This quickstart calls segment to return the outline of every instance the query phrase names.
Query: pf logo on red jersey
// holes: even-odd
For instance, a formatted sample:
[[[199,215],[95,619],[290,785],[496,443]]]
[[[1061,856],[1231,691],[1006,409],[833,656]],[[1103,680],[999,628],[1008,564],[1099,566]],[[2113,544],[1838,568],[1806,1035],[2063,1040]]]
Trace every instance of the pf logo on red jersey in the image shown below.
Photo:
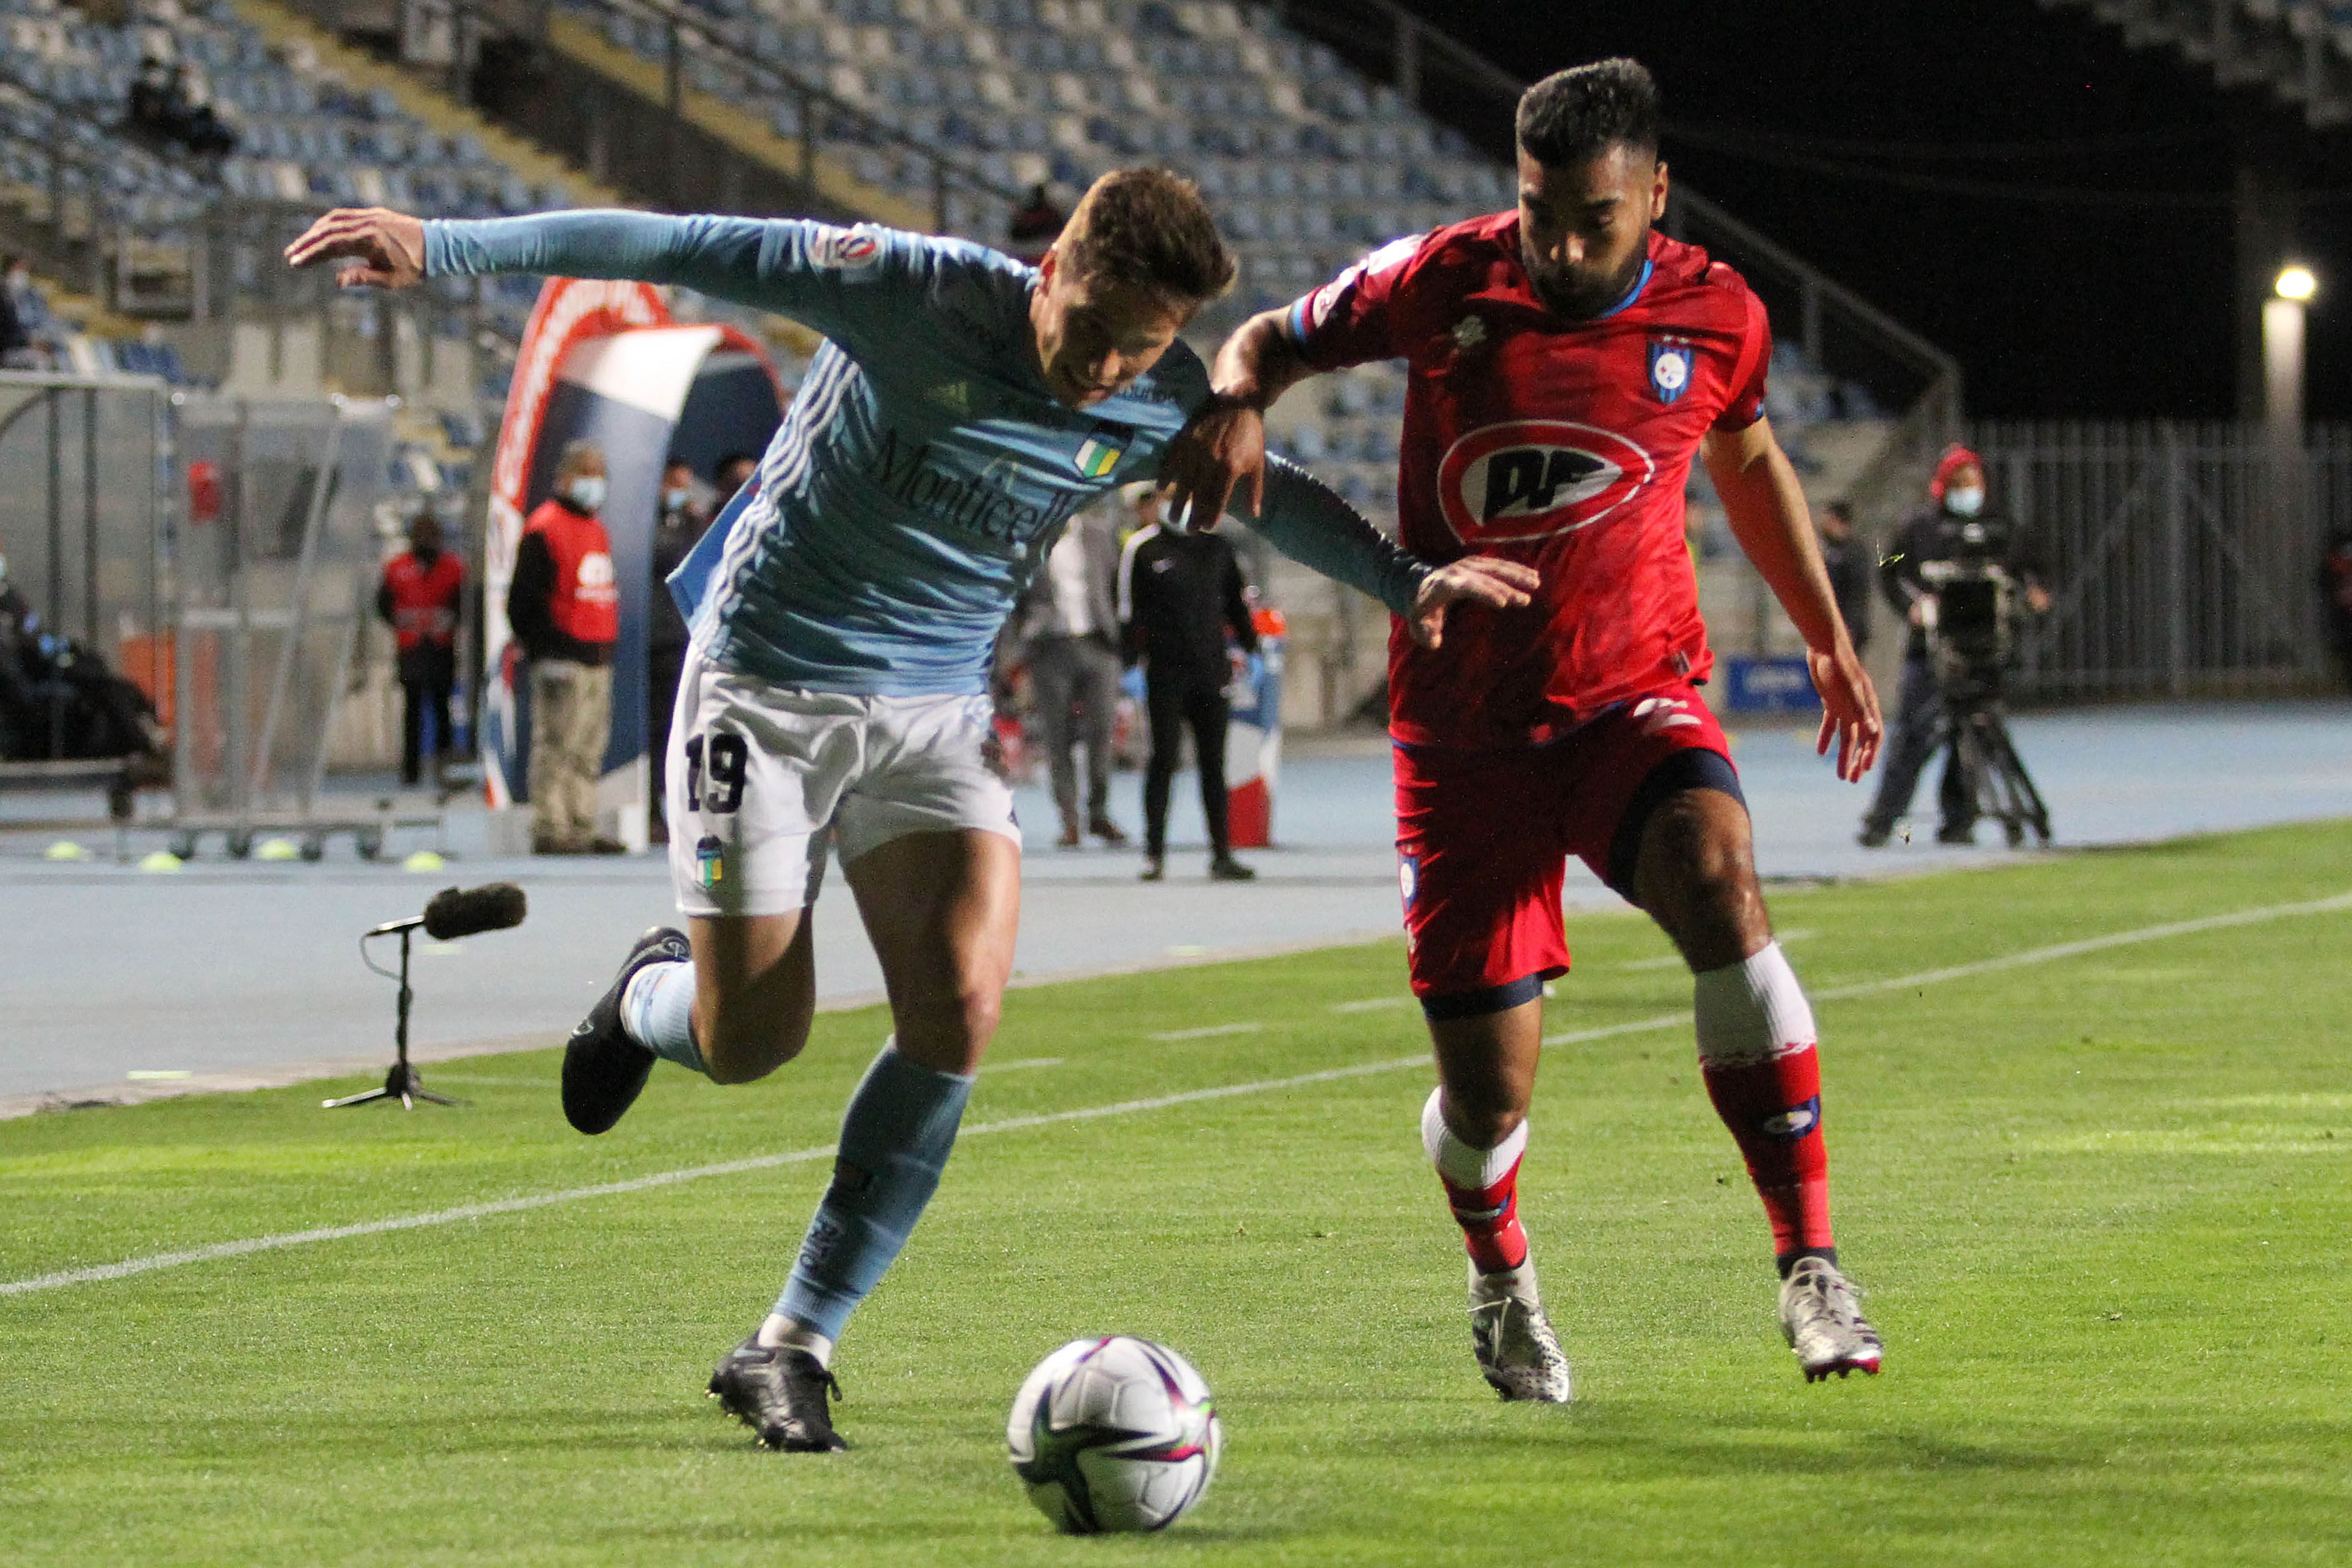
[[[1620,435],[1593,426],[1567,421],[1521,420],[1485,426],[1457,438],[1440,463],[1437,479],[1440,503],[1447,523],[1463,542],[1536,540],[1588,527],[1621,507],[1654,478],[1656,464],[1642,447]]]

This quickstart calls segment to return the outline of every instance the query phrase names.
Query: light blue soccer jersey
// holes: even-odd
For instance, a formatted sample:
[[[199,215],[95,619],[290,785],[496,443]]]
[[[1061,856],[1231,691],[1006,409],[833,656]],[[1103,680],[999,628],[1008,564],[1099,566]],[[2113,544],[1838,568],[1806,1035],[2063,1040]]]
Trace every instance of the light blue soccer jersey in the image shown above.
[[[524,272],[677,284],[802,321],[826,339],[760,466],[757,492],[709,546],[718,561],[694,619],[696,639],[720,666],[788,687],[868,695],[971,694],[986,689],[993,642],[1017,595],[1072,514],[1114,486],[1157,477],[1161,452],[1210,394],[1206,367],[1181,341],[1122,393],[1084,410],[1061,405],[1042,383],[1028,311],[1037,272],[984,247],[863,225],[846,229],[804,221],[597,211],[425,224],[426,275]],[[1406,612],[1425,570],[1302,470],[1271,462],[1260,531],[1282,552]]]

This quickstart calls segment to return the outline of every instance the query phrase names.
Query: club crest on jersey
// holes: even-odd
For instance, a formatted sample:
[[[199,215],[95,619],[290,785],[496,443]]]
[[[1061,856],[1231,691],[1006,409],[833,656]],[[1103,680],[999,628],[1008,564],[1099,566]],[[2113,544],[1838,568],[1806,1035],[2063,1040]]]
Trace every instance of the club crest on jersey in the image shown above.
[[[1090,437],[1083,443],[1074,457],[1073,461],[1078,472],[1087,479],[1103,479],[1111,473],[1123,455],[1123,450]]]
[[[1588,527],[1615,511],[1647,485],[1655,474],[1655,462],[1638,444],[1611,431],[1568,421],[1518,420],[1481,427],[1458,437],[1439,464],[1437,480],[1441,508],[1450,528],[1463,542],[1536,540]]]
[[[809,255],[810,265],[819,268],[843,270],[858,270],[869,266],[878,258],[881,244],[874,233],[860,226],[855,228],[822,230],[812,240]]]
[[[1648,346],[1649,378],[1654,393],[1662,404],[1672,404],[1689,389],[1693,370],[1693,347],[1686,343],[1654,341]]]

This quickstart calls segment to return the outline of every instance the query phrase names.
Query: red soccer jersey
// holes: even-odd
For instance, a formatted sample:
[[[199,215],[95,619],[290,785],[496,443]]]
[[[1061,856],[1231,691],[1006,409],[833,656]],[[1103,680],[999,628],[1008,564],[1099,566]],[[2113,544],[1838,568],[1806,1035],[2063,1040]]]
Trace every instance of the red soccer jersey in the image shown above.
[[[1653,233],[1642,278],[1626,302],[1591,321],[1561,320],[1535,296],[1520,258],[1517,213],[1484,216],[1384,247],[1291,307],[1289,331],[1318,370],[1401,356],[1409,363],[1399,493],[1402,542],[1418,556],[1441,563],[1475,552],[1524,562],[1543,576],[1534,605],[1511,612],[1453,606],[1440,649],[1417,648],[1401,621],[1391,629],[1390,670],[1392,734],[1407,743],[1475,746],[1540,743],[1616,703],[1706,675],[1712,666],[1685,534],[1685,489],[1700,439],[1711,429],[1738,430],[1759,417],[1770,347],[1766,310],[1738,273],[1696,247]]]

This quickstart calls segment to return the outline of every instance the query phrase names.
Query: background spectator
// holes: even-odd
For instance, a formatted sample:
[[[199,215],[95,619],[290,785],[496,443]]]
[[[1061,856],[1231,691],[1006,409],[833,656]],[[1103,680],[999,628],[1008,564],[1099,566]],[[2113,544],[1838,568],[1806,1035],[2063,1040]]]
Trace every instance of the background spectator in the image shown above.
[[[659,500],[660,509],[652,539],[648,637],[648,744],[652,791],[650,828],[653,843],[667,843],[668,836],[666,816],[666,765],[673,712],[690,631],[667,586],[667,578],[685,559],[709,523],[709,511],[695,500],[696,480],[690,464],[674,457],[665,468]]]
[[[1838,606],[1858,653],[1866,649],[1871,637],[1872,597],[1875,576],[1875,552],[1854,531],[1851,504],[1838,500],[1824,507],[1818,524],[1822,550]]]
[[[444,551],[440,525],[430,510],[419,510],[409,525],[410,549],[385,564],[376,600],[378,615],[393,627],[397,644],[397,668],[404,698],[401,779],[407,787],[420,784],[425,734],[429,717],[437,781],[440,761],[456,751],[451,703],[457,670],[457,637],[465,574],[457,555]]]
[[[1052,200],[1045,184],[1033,185],[1023,206],[1013,214],[1008,223],[1008,251],[1015,257],[1034,267],[1059,237],[1067,220],[1065,211]]]
[[[2340,663],[2347,685],[2352,685],[2352,529],[2337,531],[2324,557],[2319,575],[2328,640]]]
[[[1109,505],[1090,508],[1074,516],[1022,595],[1010,625],[1030,675],[1032,698],[1047,756],[1061,826],[1059,847],[1077,847],[1084,830],[1115,846],[1129,840],[1108,813],[1113,731],[1121,671],[1115,585],[1120,557]],[[1086,749],[1087,783],[1085,813],[1080,815],[1075,752],[1081,744]]]
[[[1119,563],[1118,604],[1129,654],[1144,664],[1150,745],[1145,786],[1146,881],[1164,876],[1165,837],[1171,784],[1179,764],[1183,730],[1191,729],[1211,850],[1210,877],[1218,880],[1249,880],[1255,873],[1231,856],[1223,755],[1231,709],[1225,691],[1234,673],[1227,636],[1245,653],[1255,652],[1256,637],[1241,571],[1233,548],[1222,536],[1204,530],[1176,531],[1160,526],[1157,494],[1146,489],[1135,502],[1139,529],[1129,541]]]
[[[618,594],[608,535],[598,514],[605,495],[606,466],[601,450],[593,443],[575,439],[561,453],[552,492],[528,518],[506,605],[510,626],[529,661],[531,743],[527,784],[533,812],[532,847],[539,854],[623,853],[625,847],[595,832],[596,787],[609,736],[614,647],[618,636]]]

